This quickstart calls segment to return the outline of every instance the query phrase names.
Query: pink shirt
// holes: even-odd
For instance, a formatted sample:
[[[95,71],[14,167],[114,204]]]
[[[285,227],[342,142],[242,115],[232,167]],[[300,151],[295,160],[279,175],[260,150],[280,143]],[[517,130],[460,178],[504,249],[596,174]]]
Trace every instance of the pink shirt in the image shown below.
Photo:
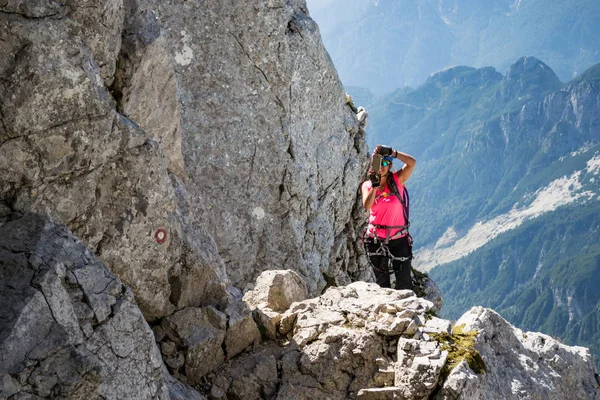
[[[402,204],[396,195],[393,194],[388,184],[385,188],[377,187],[376,197],[370,211],[369,220],[369,224],[393,226],[404,226],[406,223]],[[386,238],[387,229],[379,228],[375,228],[377,236],[382,239]],[[372,184],[370,180],[366,180],[362,185],[362,190],[372,191]],[[397,185],[399,193],[402,194],[405,186],[399,184],[396,174],[394,172],[393,177]],[[400,228],[390,229],[390,238],[401,230]],[[367,235],[373,237],[373,228],[371,225],[367,231]]]

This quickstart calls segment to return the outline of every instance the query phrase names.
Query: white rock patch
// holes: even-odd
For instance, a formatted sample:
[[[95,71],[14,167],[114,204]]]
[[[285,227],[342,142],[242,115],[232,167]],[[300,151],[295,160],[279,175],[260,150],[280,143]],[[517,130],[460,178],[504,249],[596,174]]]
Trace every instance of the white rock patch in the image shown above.
[[[586,170],[588,173],[596,175],[600,173],[600,154],[595,154],[594,157],[587,162],[587,166]]]
[[[554,211],[561,206],[569,204],[584,196],[591,198],[594,194],[588,191],[582,192],[580,178],[583,171],[577,171],[567,178],[567,176],[554,180],[546,187],[537,191],[534,200],[529,206],[520,208],[516,205],[507,213],[496,217],[486,222],[478,222],[461,238],[457,240],[450,247],[442,247],[439,243],[432,249],[421,249],[416,252],[417,264],[420,270],[427,271],[438,265],[448,263],[459,259],[480,248],[493,239],[505,232],[516,228],[525,222],[548,212]],[[588,161],[587,172],[600,171],[600,155]],[[449,235],[454,230],[450,228],[443,238]]]
[[[188,37],[185,31],[181,31],[182,39],[184,45],[182,51],[175,54],[175,60],[179,65],[186,66],[190,64],[193,59],[194,55],[192,49],[186,44],[189,40],[189,35]]]
[[[257,207],[253,209],[252,214],[253,217],[259,220],[263,219],[265,217],[265,213],[264,209],[260,207]]]

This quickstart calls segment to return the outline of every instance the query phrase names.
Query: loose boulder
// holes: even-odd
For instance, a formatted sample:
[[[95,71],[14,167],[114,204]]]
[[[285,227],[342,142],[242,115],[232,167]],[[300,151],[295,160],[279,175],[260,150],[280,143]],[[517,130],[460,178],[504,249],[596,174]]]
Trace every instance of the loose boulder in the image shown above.
[[[291,270],[273,270],[264,272],[257,278],[255,288],[249,291],[244,295],[243,299],[250,307],[253,310],[256,321],[262,328],[267,336],[273,340],[276,336],[277,325],[281,319],[281,314],[287,310],[292,303],[305,300],[308,296],[308,287],[302,278],[295,272]]]

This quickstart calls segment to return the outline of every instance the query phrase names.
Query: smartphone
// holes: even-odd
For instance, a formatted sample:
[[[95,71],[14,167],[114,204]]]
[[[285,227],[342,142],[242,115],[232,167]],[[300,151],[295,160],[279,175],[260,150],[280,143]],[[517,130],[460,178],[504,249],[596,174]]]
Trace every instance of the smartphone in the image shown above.
[[[383,156],[380,154],[374,154],[372,158],[371,170],[375,173],[379,172],[381,165]]]

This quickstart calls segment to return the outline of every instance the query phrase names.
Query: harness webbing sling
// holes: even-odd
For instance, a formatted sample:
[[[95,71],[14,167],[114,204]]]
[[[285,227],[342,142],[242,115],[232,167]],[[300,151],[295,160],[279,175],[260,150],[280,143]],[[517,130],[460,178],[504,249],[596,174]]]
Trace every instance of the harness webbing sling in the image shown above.
[[[393,263],[394,261],[398,261],[403,262],[412,259],[412,257],[396,257],[391,253],[387,244],[380,242],[379,248],[373,253],[367,251],[368,257],[375,256],[381,256],[388,259],[388,272],[394,272]],[[373,267],[380,271],[380,269],[373,265]]]

